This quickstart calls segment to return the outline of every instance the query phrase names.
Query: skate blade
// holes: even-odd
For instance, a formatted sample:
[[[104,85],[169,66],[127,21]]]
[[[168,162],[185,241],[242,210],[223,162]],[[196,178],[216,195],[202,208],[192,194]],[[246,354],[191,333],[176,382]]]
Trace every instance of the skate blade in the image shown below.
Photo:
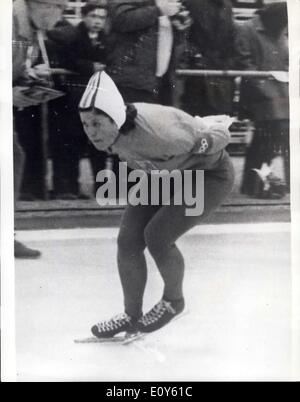
[[[175,318],[171,320],[170,324],[171,324],[179,319],[183,318],[184,316],[189,315],[190,311],[190,310],[187,309],[185,310],[179,314],[174,317]]]
[[[146,333],[136,332],[138,333],[131,334],[127,334],[124,339],[122,343],[124,345],[128,345],[138,340],[140,340],[144,338],[147,334]]]
[[[74,343],[79,344],[86,344],[105,343],[120,343],[124,342],[125,338],[125,336],[114,336],[116,337],[106,338],[101,338],[91,337],[79,339],[75,339],[74,342]]]

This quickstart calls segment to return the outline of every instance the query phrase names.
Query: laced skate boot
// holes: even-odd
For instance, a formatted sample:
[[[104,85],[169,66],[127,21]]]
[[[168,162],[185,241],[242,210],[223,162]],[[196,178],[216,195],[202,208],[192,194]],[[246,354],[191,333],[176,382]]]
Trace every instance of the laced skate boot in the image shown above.
[[[133,333],[137,331],[136,326],[136,321],[138,320],[133,320],[130,316],[125,313],[113,316],[110,320],[100,322],[92,327],[91,331],[94,336],[98,338],[108,338],[113,337],[117,334],[124,332]]]
[[[158,303],[146,314],[138,320],[137,327],[140,332],[146,333],[155,331],[161,328],[170,322],[174,318],[184,310],[184,299],[179,300],[170,302],[163,299]]]

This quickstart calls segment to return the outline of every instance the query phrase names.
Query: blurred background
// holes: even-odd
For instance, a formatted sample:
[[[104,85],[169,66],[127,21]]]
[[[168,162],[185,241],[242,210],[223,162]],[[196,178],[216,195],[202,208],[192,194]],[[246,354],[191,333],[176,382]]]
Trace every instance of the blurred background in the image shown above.
[[[95,193],[97,189],[95,178],[98,171],[105,168],[118,172],[118,158],[96,150],[88,141],[81,124],[77,111],[79,100],[90,77],[94,72],[104,70],[110,74],[118,86],[126,102],[150,102],[176,106],[193,115],[228,114],[236,117],[231,129],[232,135],[228,150],[233,159],[237,177],[234,191],[229,201],[229,205],[274,204],[289,205],[289,128],[288,105],[288,36],[286,2],[255,0],[240,1],[236,0],[182,0],[180,12],[171,18],[172,43],[167,68],[158,73],[157,36],[170,40],[170,31],[156,21],[149,23],[143,16],[143,9],[156,4],[154,0],[127,1],[113,0],[91,0],[87,2],[74,0],[68,2],[61,18],[54,28],[43,31],[44,49],[37,52],[30,66],[39,72],[47,62],[52,74],[45,79],[43,84],[63,92],[64,96],[45,104],[14,110],[15,129],[25,157],[17,206],[17,217],[32,211],[67,210],[74,209],[87,210],[96,208]],[[126,10],[121,3],[132,3],[141,10],[141,23],[131,25],[126,18]],[[272,31],[271,24],[279,27]],[[15,5],[21,0],[14,0]]]

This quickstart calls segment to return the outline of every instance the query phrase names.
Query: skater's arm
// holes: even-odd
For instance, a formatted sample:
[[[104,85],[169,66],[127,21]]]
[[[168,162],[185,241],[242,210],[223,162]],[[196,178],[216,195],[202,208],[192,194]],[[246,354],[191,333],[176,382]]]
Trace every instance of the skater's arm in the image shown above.
[[[147,1],[142,2],[143,4],[139,1],[134,0],[132,1],[124,1],[116,0],[112,2],[111,9],[111,17],[112,21],[113,29],[118,32],[131,32],[148,28],[154,26],[158,23],[158,18],[160,14],[159,10],[154,1],[153,2]]]
[[[168,159],[172,156],[178,156],[190,153],[209,155],[217,153],[226,147],[230,140],[229,128],[233,120],[230,116],[224,115],[201,117],[194,117],[177,108],[148,105],[142,106],[145,110],[141,110],[141,105],[139,105],[139,118],[138,125],[146,132],[148,132],[154,142],[153,146],[157,145],[157,153],[161,159]],[[161,144],[167,143],[168,147],[167,152],[162,152]],[[146,109],[147,115],[145,114]]]
[[[233,120],[233,119],[228,116],[210,116],[206,118],[202,118],[196,117],[195,119],[199,128],[197,128],[197,134],[198,138],[195,145],[193,152],[196,153],[209,155],[214,154],[224,149],[228,144],[230,140],[230,135],[229,128]]]

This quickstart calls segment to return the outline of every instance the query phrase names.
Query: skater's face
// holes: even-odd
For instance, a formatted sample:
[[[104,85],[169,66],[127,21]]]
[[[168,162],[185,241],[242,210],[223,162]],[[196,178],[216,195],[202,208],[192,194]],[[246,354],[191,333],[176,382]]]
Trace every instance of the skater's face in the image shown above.
[[[82,121],[84,129],[87,135],[90,140],[98,150],[106,151],[116,140],[119,134],[118,128],[115,122],[108,116],[95,110],[80,112],[81,121]]]

